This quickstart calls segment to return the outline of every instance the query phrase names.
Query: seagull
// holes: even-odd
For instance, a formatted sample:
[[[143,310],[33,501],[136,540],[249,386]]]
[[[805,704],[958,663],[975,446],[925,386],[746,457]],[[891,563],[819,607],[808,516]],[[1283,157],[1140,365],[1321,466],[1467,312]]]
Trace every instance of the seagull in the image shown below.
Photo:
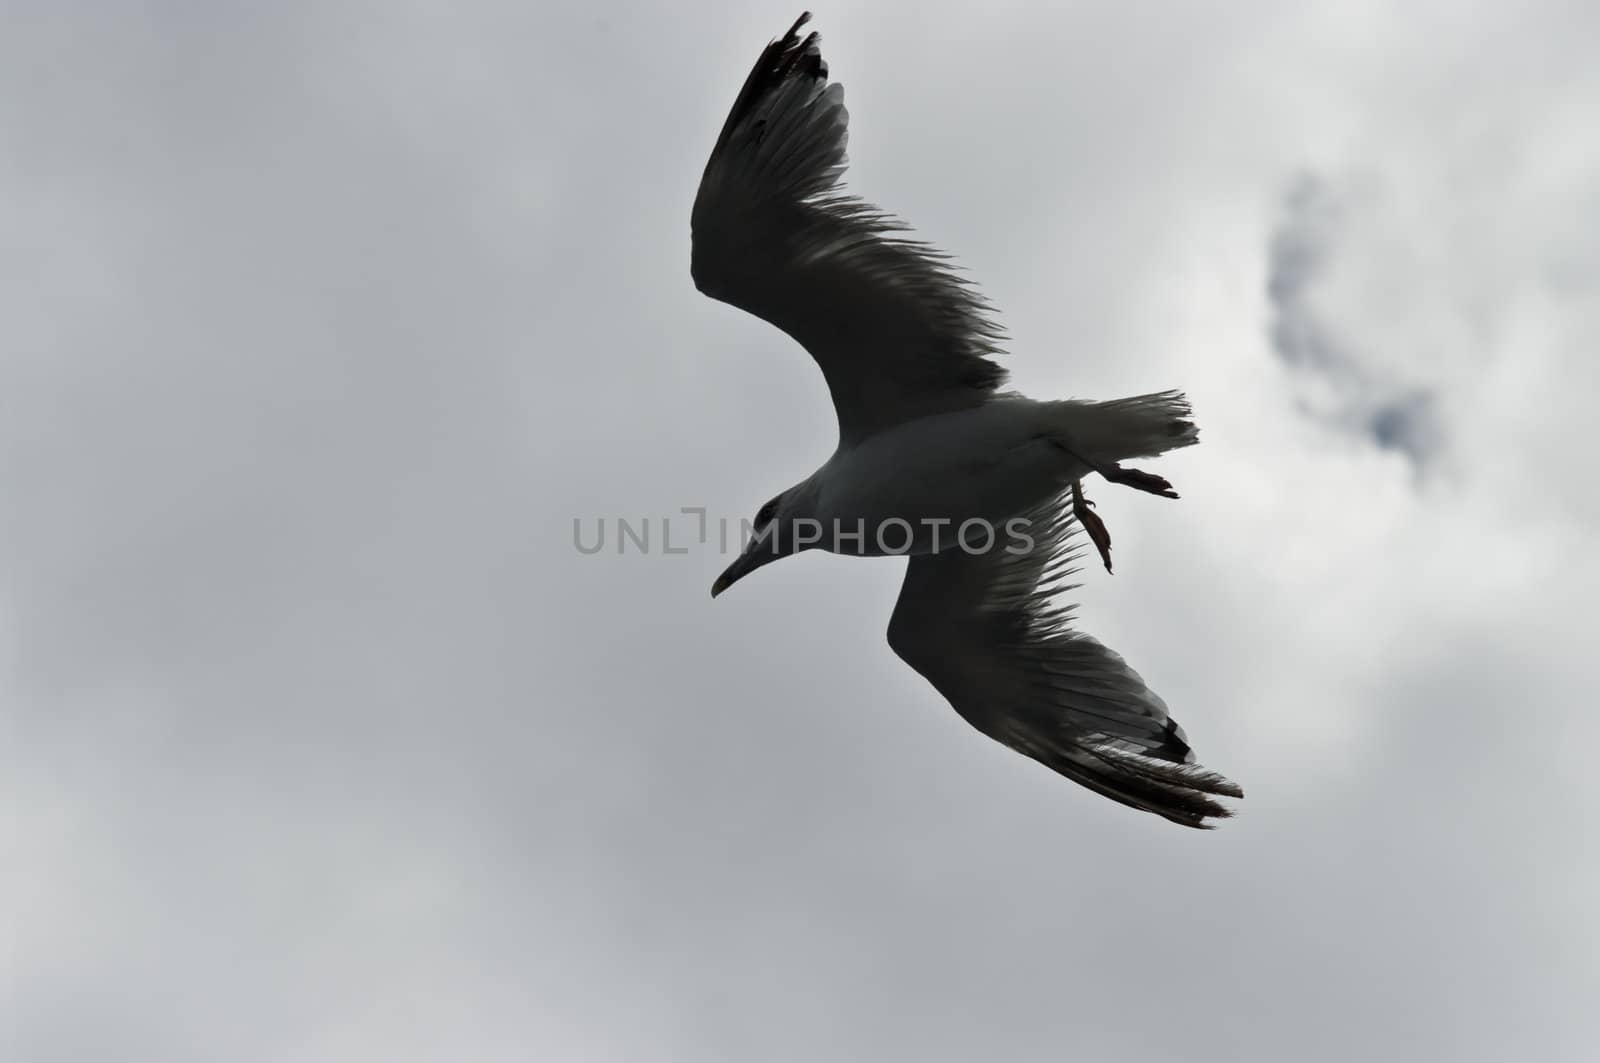
[[[1199,442],[1188,401],[1175,390],[1109,401],[1037,401],[1003,388],[1007,372],[995,362],[1003,336],[984,297],[949,265],[947,255],[909,236],[903,221],[842,190],[848,122],[840,84],[830,83],[817,32],[801,36],[809,11],[760,53],[715,143],[693,205],[691,274],[698,291],[776,325],[806,349],[822,370],[838,419],[838,447],[820,469],[759,507],[741,555],[712,584],[713,598],[766,564],[811,548],[857,556],[908,556],[904,582],[888,626],[888,645],[979,731],[1104,797],[1188,827],[1207,828],[1233,812],[1216,798],[1243,798],[1238,784],[1198,765],[1184,733],[1159,698],[1118,654],[1071,626],[1071,607],[1057,604],[1081,551],[1073,539],[1081,527],[1110,573],[1110,534],[1083,494],[1083,480],[1090,475],[1163,497],[1178,498],[1167,479],[1123,464]]]

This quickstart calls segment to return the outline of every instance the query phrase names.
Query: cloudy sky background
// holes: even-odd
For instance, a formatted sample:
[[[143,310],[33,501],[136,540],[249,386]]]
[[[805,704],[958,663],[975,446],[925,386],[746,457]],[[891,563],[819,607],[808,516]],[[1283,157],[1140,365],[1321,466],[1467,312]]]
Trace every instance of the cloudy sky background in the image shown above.
[[[1160,461],[1181,503],[1105,488],[1094,495],[1117,539],[1118,575],[1084,572],[1080,618],[1163,693],[1205,761],[1246,787],[1239,819],[1191,833],[1095,797],[974,733],[883,642],[903,563],[808,556],[765,570],[713,604],[706,588],[725,562],[680,506],[736,522],[827,456],[835,431],[821,375],[785,336],[692,290],[687,215],[705,155],[754,56],[799,10],[771,5],[5,3],[0,58],[0,787],[7,1059],[46,1060],[1588,1059],[1599,1028],[1593,603],[1600,590],[1600,494],[1591,433],[1600,386],[1600,15],[1588,4],[1080,5],[836,4],[816,9],[826,54],[852,108],[852,185],[958,255],[1005,315],[1015,383],[1035,396],[1109,397],[1181,385],[1194,398],[1204,445]],[[652,553],[579,555],[572,523],[650,520]]]

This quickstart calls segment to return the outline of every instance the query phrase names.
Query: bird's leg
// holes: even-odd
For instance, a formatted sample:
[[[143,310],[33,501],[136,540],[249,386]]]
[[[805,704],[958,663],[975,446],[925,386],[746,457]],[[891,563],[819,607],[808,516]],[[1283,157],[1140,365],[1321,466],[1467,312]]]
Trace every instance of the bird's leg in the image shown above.
[[[1133,487],[1147,492],[1174,499],[1179,497],[1168,480],[1162,477],[1136,469],[1126,468],[1115,462],[1101,462],[1086,458],[1078,454],[1062,441],[1052,438],[1050,442],[1110,482]],[[1111,537],[1104,523],[1092,510],[1093,503],[1083,497],[1080,478],[1071,482],[1073,514],[1096,547],[1108,572],[1112,572],[1110,553]]]
[[[1112,573],[1112,564],[1110,554],[1111,540],[1109,532],[1104,523],[1092,509],[1093,503],[1082,496],[1081,480],[1074,480],[1071,486],[1073,514],[1096,547],[1108,572]]]
[[[1116,462],[1103,462],[1085,456],[1075,451],[1064,441],[1052,438],[1051,442],[1060,449],[1110,482],[1120,484],[1176,500],[1179,496],[1168,481],[1161,476],[1130,468],[1126,468]],[[1083,508],[1077,504],[1081,499],[1081,480],[1074,483],[1075,501],[1075,514]]]

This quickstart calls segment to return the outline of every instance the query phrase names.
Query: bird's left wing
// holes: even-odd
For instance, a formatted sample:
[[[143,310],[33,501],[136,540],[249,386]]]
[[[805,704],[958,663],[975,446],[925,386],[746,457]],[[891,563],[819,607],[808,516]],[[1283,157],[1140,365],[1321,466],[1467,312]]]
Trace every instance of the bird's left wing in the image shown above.
[[[1213,796],[1242,797],[1242,789],[1223,776],[1198,766],[1182,729],[1169,716],[1165,704],[1114,651],[1068,626],[1069,609],[1052,604],[1077,554],[1069,544],[1077,524],[1055,499],[1018,527],[1027,538],[999,534],[987,552],[970,554],[960,545],[935,556],[912,556],[888,631],[889,642],[897,654],[932,683],[967,721],[989,736],[1104,796],[1190,827],[1210,827],[1206,820],[1233,814]]]
[[[819,364],[832,395],[843,443],[852,443],[905,420],[982,404],[1004,380],[1005,371],[992,360],[1001,335],[977,291],[943,263],[945,256],[922,243],[902,237],[906,225],[838,188],[846,163],[847,116],[839,84],[830,84],[817,33],[799,36],[809,12],[762,53],[735,102],[705,168],[692,213],[692,276],[699,291],[771,322],[801,343]]]

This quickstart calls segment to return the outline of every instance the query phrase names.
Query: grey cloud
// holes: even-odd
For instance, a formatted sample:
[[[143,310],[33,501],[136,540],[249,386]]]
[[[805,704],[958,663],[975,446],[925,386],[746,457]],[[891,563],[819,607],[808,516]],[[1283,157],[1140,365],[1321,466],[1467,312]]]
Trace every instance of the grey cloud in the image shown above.
[[[1343,411],[1400,446],[1430,418],[1471,461],[1457,497],[1347,495],[1376,476],[1368,455],[1304,449],[1262,345],[1217,356],[1217,334],[1261,334],[1242,280],[1192,330],[1178,319],[1194,246],[1237,282],[1261,256],[1258,193],[1301,156],[1307,126],[1370,126],[1357,154],[1400,157],[1404,94],[1375,106],[1338,88],[1389,77],[1356,52],[1318,52],[1345,24],[1318,8],[1169,13],[1160,32],[1117,4],[1055,12],[851,8],[818,14],[833,68],[850,95],[861,190],[950,247],[1006,310],[1019,377],[1057,374],[1041,395],[1194,387],[1206,442],[1173,464],[1180,504],[1102,497],[1127,559],[1114,579],[1086,571],[1080,614],[1162,692],[1203,756],[1246,786],[1240,818],[1199,838],[1081,793],[973,732],[884,646],[900,564],[795,558],[710,604],[718,556],[578,555],[571,521],[704,507],[737,519],[826,456],[835,429],[815,367],[776,330],[701,298],[687,278],[687,211],[707,148],[753,55],[795,12],[638,6],[605,23],[581,7],[487,3],[400,7],[334,2],[196,14],[191,5],[27,7],[0,40],[0,269],[9,293],[0,334],[0,803],[10,810],[0,1022],[15,1060],[518,1060],[1115,1059],[1586,1058],[1593,1042],[1595,864],[1573,824],[1596,800],[1582,622],[1598,574],[1582,553],[1538,548],[1596,539],[1587,511],[1511,519],[1480,459],[1516,451],[1539,411],[1509,409],[1491,446],[1452,420],[1460,394],[1374,373],[1361,316],[1318,311],[1351,246],[1316,202],[1283,214],[1278,293],[1313,336],[1299,365],[1351,365],[1380,382]],[[1450,108],[1480,116],[1498,99],[1577,144],[1600,127],[1554,109],[1593,64],[1553,9],[1515,16],[1539,58],[1509,95],[1455,74]],[[1573,345],[1516,367],[1537,394],[1578,378],[1594,348],[1581,316],[1539,305]],[[1445,77],[1434,30],[1415,14],[1384,21],[1382,40]],[[1521,180],[1545,189],[1535,152],[1507,152]],[[1566,226],[1562,255],[1590,255]]]
[[[1440,446],[1438,420],[1433,397],[1426,393],[1415,392],[1381,402],[1369,415],[1368,431],[1380,447],[1405,453],[1420,464]]]
[[[1352,361],[1317,317],[1309,298],[1332,252],[1339,216],[1338,205],[1324,183],[1312,175],[1301,175],[1292,181],[1281,205],[1282,214],[1269,246],[1267,292],[1275,312],[1270,332],[1275,349],[1288,365],[1344,376],[1353,371]]]
[[[1347,212],[1361,209],[1359,200],[1352,203],[1335,184],[1314,174],[1300,174],[1289,183],[1268,248],[1267,293],[1272,312],[1269,334],[1273,350],[1291,370],[1315,378],[1326,390],[1303,402],[1315,417],[1368,437],[1378,448],[1402,454],[1420,469],[1446,444],[1438,417],[1434,416],[1435,397],[1425,388],[1408,387],[1340,328],[1336,316],[1318,301],[1319,287],[1341,253],[1341,240],[1349,238]]]

